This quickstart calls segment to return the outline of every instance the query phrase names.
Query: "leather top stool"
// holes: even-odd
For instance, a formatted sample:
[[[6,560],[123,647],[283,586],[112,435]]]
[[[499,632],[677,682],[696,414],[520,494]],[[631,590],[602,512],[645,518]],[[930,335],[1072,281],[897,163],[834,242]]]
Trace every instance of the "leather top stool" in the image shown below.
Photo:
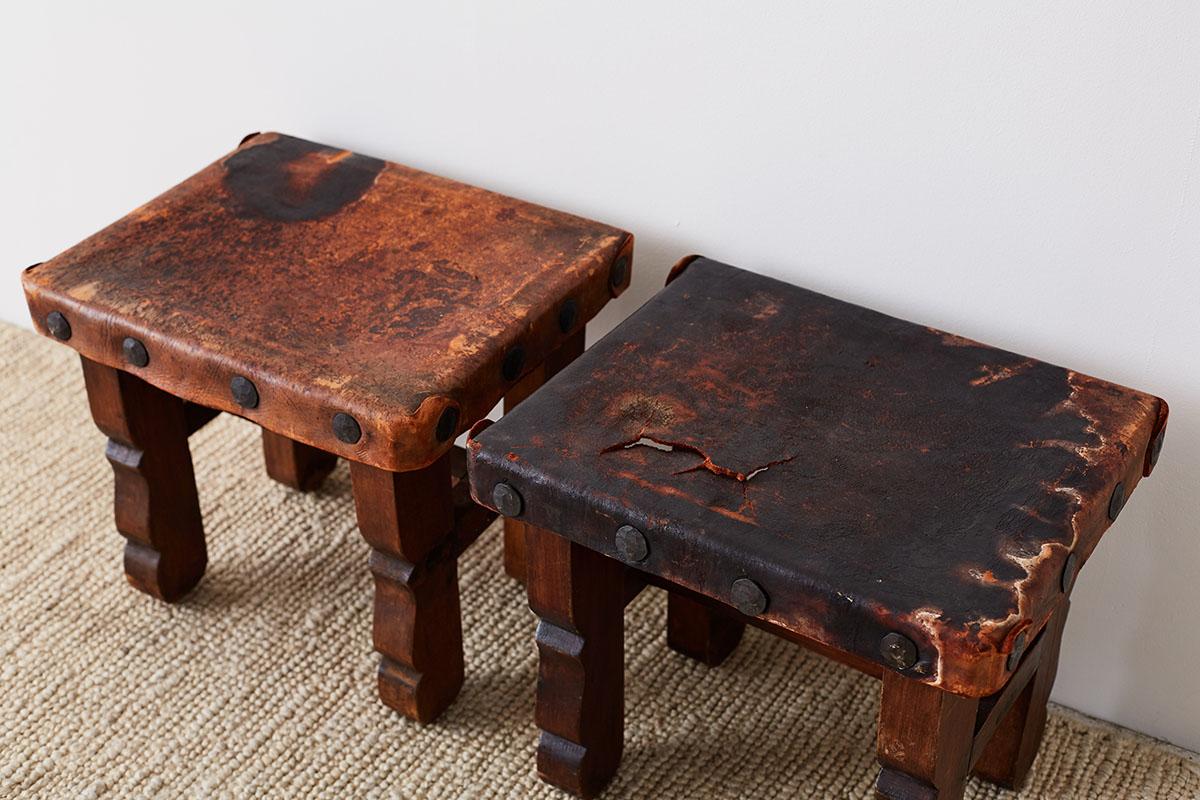
[[[468,442],[471,491],[478,501],[527,523],[528,596],[539,618],[538,771],[550,783],[589,797],[617,770],[623,742],[622,608],[648,582],[670,591],[668,643],[677,650],[714,664],[735,648],[745,623],[757,625],[882,679],[876,792],[883,798],[960,798],[969,773],[1008,785],[1021,785],[1039,746],[1071,590],[1078,573],[1142,476],[1150,474],[1162,445],[1168,406],[1155,397],[833,299],[707,259],[687,259],[674,269],[668,287],[508,416],[473,430]]]
[[[383,701],[414,719],[431,720],[454,699],[464,679],[456,559],[494,516],[469,502],[464,455],[453,443],[462,429],[507,396],[510,404],[583,350],[584,324],[629,284],[632,237],[623,231],[359,154],[273,133],[249,136],[230,154],[65,253],[26,271],[22,281],[38,329],[80,351],[93,418],[109,439],[107,454],[115,472],[117,529],[126,537],[125,570],[132,585],[163,600],[176,600],[196,584],[206,568],[206,552],[187,436],[221,411],[234,413],[261,425],[269,475],[300,490],[315,489],[340,456],[349,460],[360,529],[373,550],[370,563],[375,579],[374,645],[382,655],[378,684]]]

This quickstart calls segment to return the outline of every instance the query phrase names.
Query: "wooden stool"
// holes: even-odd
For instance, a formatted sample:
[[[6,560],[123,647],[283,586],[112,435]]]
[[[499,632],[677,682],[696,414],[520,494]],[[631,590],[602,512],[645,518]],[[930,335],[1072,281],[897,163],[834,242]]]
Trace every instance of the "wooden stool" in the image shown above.
[[[1012,786],[1023,782],[1039,745],[1071,590],[1076,574],[1161,448],[1168,406],[1149,395],[867,310],[711,260],[681,261],[670,285],[518,409],[490,427],[480,422],[467,441],[471,490],[478,501],[527,523],[528,599],[539,617],[538,770],[544,780],[587,797],[599,791],[617,769],[623,745],[623,607],[648,582],[670,591],[668,641],[675,650],[715,665],[735,648],[746,622],[762,627],[882,679],[877,792],[883,798],[959,798],[969,772]]]
[[[167,601],[177,600],[198,582],[206,568],[206,552],[187,436],[223,410],[261,425],[268,474],[300,491],[316,488],[341,456],[349,460],[360,529],[370,545],[375,587],[374,645],[380,654],[379,689],[384,702],[415,720],[431,721],[455,698],[464,679],[456,559],[494,516],[470,503],[465,482],[465,457],[452,443],[466,424],[487,414],[501,398],[518,399],[584,349],[584,324],[629,284],[632,237],[617,229],[362,155],[274,133],[248,136],[234,152],[92,237],[22,276],[32,316],[41,330],[80,351],[93,417],[109,440],[107,452],[115,473],[116,528],[126,537],[125,572],[134,587]]]

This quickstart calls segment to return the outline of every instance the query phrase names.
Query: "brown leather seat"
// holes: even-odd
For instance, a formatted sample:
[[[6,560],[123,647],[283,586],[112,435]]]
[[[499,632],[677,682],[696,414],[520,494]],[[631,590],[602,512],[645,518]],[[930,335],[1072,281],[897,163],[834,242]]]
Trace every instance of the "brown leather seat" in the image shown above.
[[[376,579],[375,645],[381,653],[380,690],[386,703],[419,720],[430,720],[451,702],[464,680],[455,560],[493,517],[467,498],[463,453],[452,444],[459,432],[505,397],[513,405],[583,349],[584,326],[631,278],[632,237],[621,230],[381,160],[271,132],[247,137],[236,150],[80,244],[24,273],[23,284],[38,328],[81,352],[94,421],[110,438],[108,453],[116,478],[116,526],[126,536],[125,571],[133,585],[164,600],[178,599],[201,579],[207,558],[186,436],[223,410],[262,425],[268,473],[295,488],[313,490],[341,456],[350,460],[360,527],[374,551],[370,562]],[[519,526],[509,525],[509,571],[520,574]]]
[[[50,334],[48,315],[57,314],[68,325],[67,343],[93,361],[130,372],[184,400],[247,417],[272,431],[347,458],[397,472],[424,466],[448,449],[456,433],[487,413],[521,376],[539,364],[629,283],[630,235],[617,229],[388,162],[270,132],[249,137],[238,149],[80,244],[24,273],[23,280],[34,321]],[[239,377],[253,384],[255,402],[247,403],[231,384]]]
[[[997,750],[1021,746],[1031,762],[1054,667],[1068,593],[1080,568],[1161,449],[1168,407],[1156,397],[840,301],[708,259],[682,262],[672,283],[512,414],[473,433],[468,445],[472,491],[479,501],[528,523],[530,600],[543,619],[538,634],[543,667],[538,709],[543,774],[561,786],[587,793],[603,783],[619,749],[620,714],[599,707],[619,705],[620,619],[615,619],[633,580],[671,588],[671,644],[709,662],[718,661],[736,644],[743,621],[761,625],[886,680],[879,752],[887,769],[879,791],[890,797],[918,796],[895,788],[913,775],[955,797],[970,761],[989,775],[1018,781],[1029,762],[982,752],[994,728],[1023,689],[1037,684],[1040,700],[1024,712]],[[966,721],[949,736],[967,744],[966,754],[944,753],[938,775],[922,773],[923,746],[939,739],[932,721],[951,702]]]

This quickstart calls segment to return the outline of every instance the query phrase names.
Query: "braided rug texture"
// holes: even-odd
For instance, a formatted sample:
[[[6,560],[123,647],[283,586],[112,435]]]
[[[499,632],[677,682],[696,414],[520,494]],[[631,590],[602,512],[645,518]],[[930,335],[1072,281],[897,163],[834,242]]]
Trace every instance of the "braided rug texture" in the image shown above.
[[[0,797],[404,797],[408,798],[563,797],[533,774],[534,623],[521,588],[503,574],[496,526],[465,555],[460,569],[467,667],[466,685],[456,704],[434,725],[418,726],[383,707],[376,698],[370,627],[372,589],[365,545],[357,535],[348,472],[343,462],[316,494],[295,493],[266,478],[256,427],[223,415],[191,438],[210,555],[209,571],[197,590],[176,606],[134,592],[121,576],[121,540],[112,528],[112,475],[103,454],[104,440],[90,422],[78,360],[69,349],[9,325],[0,327]],[[650,590],[631,605],[626,615],[626,741],[623,765],[605,797],[677,798],[868,798],[875,775],[874,738],[878,683],[752,628],[728,663],[711,670],[674,653],[666,647],[663,593]],[[1200,798],[1200,766],[1185,754],[1136,734],[1055,708],[1025,798]],[[967,796],[974,799],[1018,797],[973,779]]]

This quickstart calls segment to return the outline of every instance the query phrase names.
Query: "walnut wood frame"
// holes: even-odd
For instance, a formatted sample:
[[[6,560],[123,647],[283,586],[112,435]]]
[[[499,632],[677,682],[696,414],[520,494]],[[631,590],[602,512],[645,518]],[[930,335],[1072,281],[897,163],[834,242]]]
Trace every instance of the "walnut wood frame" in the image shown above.
[[[456,560],[495,518],[495,512],[471,502],[463,448],[454,447],[426,468],[396,473],[351,460],[350,464],[358,524],[372,550],[369,563],[375,582],[373,644],[381,659],[377,677],[382,702],[419,722],[431,722],[452,703],[462,686],[464,671]],[[106,453],[114,472],[114,509],[117,531],[125,537],[124,567],[127,580],[138,590],[167,602],[176,602],[198,584],[207,566],[207,553],[188,437],[221,412],[185,401],[129,373],[80,356],[90,405],[95,425],[108,437]],[[271,478],[298,491],[316,491],[336,465],[338,456],[262,428],[265,469]],[[511,388],[505,406],[511,408],[583,351],[584,331],[582,327]],[[523,538],[506,537],[505,565],[510,573],[523,577]]]
[[[582,329],[569,337],[540,365],[515,384],[504,398],[504,413],[509,412],[582,353],[585,348],[585,331]],[[526,577],[524,550],[525,545],[524,522],[507,517],[503,520],[504,532],[504,569],[509,576],[523,583]]]
[[[537,749],[537,773],[547,782],[583,797],[595,797],[614,775],[621,759],[623,732],[623,609],[648,584],[669,590],[669,643],[675,650],[712,665],[732,653],[747,622],[789,639],[883,680],[877,750],[881,767],[874,790],[882,800],[955,800],[962,797],[970,773],[1011,788],[1020,788],[1028,776],[1045,727],[1047,701],[1053,684],[1069,602],[1065,595],[1000,692],[980,699],[957,695],[807,639],[763,619],[745,617],[730,608],[656,576],[643,573],[555,533],[526,523],[524,527],[528,601],[539,619],[536,637],[539,663],[535,720],[541,732]]]

